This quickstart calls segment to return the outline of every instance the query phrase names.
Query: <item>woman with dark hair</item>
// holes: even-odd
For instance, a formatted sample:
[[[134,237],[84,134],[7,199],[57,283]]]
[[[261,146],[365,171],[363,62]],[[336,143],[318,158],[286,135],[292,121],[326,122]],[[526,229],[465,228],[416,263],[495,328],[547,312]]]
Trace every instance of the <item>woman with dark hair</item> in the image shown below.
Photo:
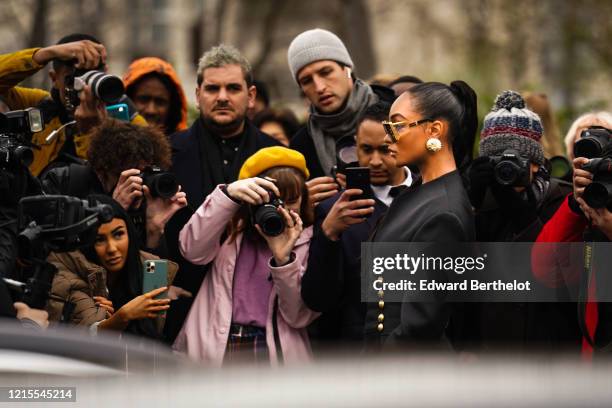
[[[93,195],[97,201],[111,206],[114,216],[111,222],[99,225],[94,243],[80,251],[65,253],[52,253],[48,259],[58,270],[54,278],[47,308],[50,320],[62,321],[89,327],[92,332],[99,330],[113,330],[126,332],[151,338],[159,338],[163,324],[164,315],[160,313],[168,309],[170,299],[154,299],[158,295],[167,291],[178,269],[175,263],[168,262],[168,282],[167,287],[157,289],[143,294],[143,264],[145,260],[160,259],[155,256],[139,250],[137,233],[131,219],[123,208],[110,197],[102,195]]]
[[[416,85],[405,92],[393,104],[390,111],[391,122],[383,122],[391,152],[395,156],[397,166],[415,165],[420,170],[421,180],[397,196],[373,236],[372,242],[429,242],[447,245],[457,242],[473,241],[475,236],[472,209],[458,168],[468,164],[477,126],[476,94],[464,81],[454,81],[450,86],[440,83],[430,82]],[[368,305],[365,331],[368,344],[376,348],[387,344],[433,344],[443,340],[451,312],[448,305],[438,300],[420,303],[411,302],[395,303],[384,302],[384,291],[379,291],[379,302]]]
[[[254,125],[259,128],[262,132],[267,134],[288,148],[291,139],[300,127],[298,120],[293,112],[288,109],[267,109],[258,113],[253,120]]]
[[[183,327],[174,344],[175,349],[186,353],[192,358],[217,366],[238,360],[276,364],[281,361],[292,363],[307,361],[311,355],[306,327],[319,315],[307,308],[300,296],[301,278],[306,268],[312,227],[303,227],[311,222],[307,221],[308,195],[306,184],[309,174],[304,156],[298,152],[284,147],[263,148],[246,160],[239,174],[239,180],[227,185],[219,185],[205,200],[180,233],[180,249],[186,259],[197,265],[213,263],[204,280]],[[257,208],[264,208],[276,231],[263,228],[264,218]]]

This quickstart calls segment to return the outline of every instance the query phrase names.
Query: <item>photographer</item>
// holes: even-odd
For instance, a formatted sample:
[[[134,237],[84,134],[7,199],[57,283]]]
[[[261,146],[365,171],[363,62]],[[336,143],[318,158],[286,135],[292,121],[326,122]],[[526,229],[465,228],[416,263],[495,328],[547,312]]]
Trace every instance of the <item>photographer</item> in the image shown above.
[[[111,206],[113,214],[112,221],[99,225],[94,243],[78,251],[63,253],[52,253],[48,259],[58,270],[54,277],[49,301],[47,307],[50,320],[67,322],[88,327],[93,334],[99,330],[110,330],[121,331],[156,339],[160,338],[165,317],[161,312],[169,308],[170,299],[166,298],[159,299],[155,297],[165,292],[170,285],[177,270],[176,264],[168,262],[167,286],[143,294],[143,261],[158,259],[156,256],[139,250],[138,235],[128,215],[120,205],[108,196],[91,196],[98,201]]]
[[[248,158],[240,170],[238,180],[228,185],[220,185],[210,194],[180,232],[180,249],[187,260],[198,265],[213,263],[204,280],[185,323],[174,344],[176,350],[186,352],[191,358],[203,360],[215,366],[244,358],[254,362],[278,364],[278,362],[294,363],[309,360],[310,350],[306,327],[318,316],[304,304],[300,295],[300,282],[307,263],[312,227],[304,228],[308,194],[305,182],[309,175],[304,158],[299,152],[283,147],[268,147],[260,150]]]
[[[593,203],[592,190],[587,191],[585,200],[585,190],[602,176],[605,176],[608,172],[593,165],[594,161],[581,156],[581,146],[577,143],[571,147],[577,156],[573,161],[574,172],[573,181],[573,193],[569,194],[555,214],[544,226],[537,239],[537,243],[597,242],[608,242],[612,240],[612,214],[609,203],[611,197],[607,197],[608,204],[598,208],[593,208],[587,204],[587,200]],[[533,271],[536,278],[546,285],[553,288],[579,284],[585,273],[584,267],[571,267],[583,263],[584,255],[560,246],[540,246],[535,248],[532,254]],[[577,318],[582,330],[582,356],[589,361],[593,356],[593,352],[602,350],[612,337],[609,331],[607,303],[598,303],[595,286],[597,265],[594,261],[591,272],[594,276],[581,284],[587,295],[586,306],[582,305],[582,313]],[[601,138],[603,149],[593,159],[609,159],[612,155],[610,148],[610,139],[612,139],[612,130],[597,127],[583,129],[576,141],[587,139],[591,129],[597,129],[598,133],[608,133]],[[569,265],[569,269],[563,266]]]
[[[521,96],[513,91],[506,91],[497,96],[492,110],[485,118],[481,136],[479,158],[475,159],[468,173],[470,184],[469,195],[476,212],[476,240],[483,242],[533,242],[547,220],[551,218],[571,189],[569,184],[550,177],[545,165],[544,153],[541,141],[543,129],[539,117],[527,108]],[[575,314],[575,305],[565,304],[506,303],[467,304],[473,316],[474,327],[466,329],[467,340],[474,343],[475,349],[486,349],[507,346],[520,350],[536,347],[544,347],[549,350],[564,348],[576,343],[577,330],[571,319]]]
[[[11,109],[24,109],[30,107],[39,107],[43,113],[46,124],[44,131],[34,134],[32,142],[40,148],[34,151],[34,160],[30,167],[31,172],[36,176],[40,175],[49,164],[57,160],[64,162],[76,162],[85,158],[89,143],[88,133],[91,128],[102,121],[107,115],[104,104],[94,96],[87,85],[77,101],[69,92],[73,78],[91,70],[106,71],[106,48],[95,38],[85,34],[72,34],[62,38],[55,46],[27,49],[8,54],[0,55],[0,96]],[[16,86],[21,82],[36,73],[52,60],[52,67],[49,73],[53,86],[50,92],[38,89],[33,89]],[[143,118],[134,113],[131,118],[132,123],[146,124]],[[47,140],[54,130],[58,132],[55,137]]]
[[[92,133],[88,154],[89,163],[85,165],[72,164],[50,170],[43,179],[43,187],[48,194],[64,194],[84,198],[91,194],[102,194],[111,195],[124,209],[130,213],[142,238],[142,247],[154,252],[160,245],[160,241],[166,224],[172,215],[187,204],[185,193],[180,191],[175,179],[166,173],[171,183],[158,185],[169,189],[174,186],[174,191],[155,192],[143,182],[143,171],[154,165],[166,170],[170,165],[170,149],[168,139],[157,129],[135,125],[115,120],[107,120]]]

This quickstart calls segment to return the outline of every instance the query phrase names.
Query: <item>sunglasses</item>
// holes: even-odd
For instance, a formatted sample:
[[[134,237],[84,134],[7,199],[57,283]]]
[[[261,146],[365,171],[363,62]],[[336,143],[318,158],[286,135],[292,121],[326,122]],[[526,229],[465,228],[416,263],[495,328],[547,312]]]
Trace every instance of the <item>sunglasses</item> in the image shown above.
[[[427,122],[431,122],[433,120],[428,118],[424,118],[411,123],[406,121],[394,122],[386,121],[382,121],[382,123],[385,133],[389,136],[393,143],[398,143],[400,137],[400,133],[403,129],[415,127]]]

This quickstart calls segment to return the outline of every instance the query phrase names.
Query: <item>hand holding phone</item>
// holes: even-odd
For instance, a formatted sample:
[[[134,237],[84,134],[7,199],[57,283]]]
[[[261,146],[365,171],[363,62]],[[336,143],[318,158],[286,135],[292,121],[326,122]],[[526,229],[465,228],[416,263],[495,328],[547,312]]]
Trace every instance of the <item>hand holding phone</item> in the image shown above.
[[[168,260],[145,260],[143,267],[144,268],[143,275],[143,294],[159,288],[168,286]],[[166,291],[155,296],[156,299],[162,299],[167,298],[167,291]]]

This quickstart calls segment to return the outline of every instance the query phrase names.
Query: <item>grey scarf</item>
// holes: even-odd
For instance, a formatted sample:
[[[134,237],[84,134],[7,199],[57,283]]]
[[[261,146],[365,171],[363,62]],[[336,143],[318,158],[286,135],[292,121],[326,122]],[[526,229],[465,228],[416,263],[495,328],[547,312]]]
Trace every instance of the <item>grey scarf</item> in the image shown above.
[[[374,92],[369,85],[358,79],[357,79],[344,109],[334,114],[320,114],[311,104],[309,120],[307,126],[308,131],[312,138],[322,169],[326,175],[331,176],[332,167],[336,164],[336,142],[344,137],[354,137],[356,133],[357,122],[362,113],[370,106],[378,101],[378,97]]]

